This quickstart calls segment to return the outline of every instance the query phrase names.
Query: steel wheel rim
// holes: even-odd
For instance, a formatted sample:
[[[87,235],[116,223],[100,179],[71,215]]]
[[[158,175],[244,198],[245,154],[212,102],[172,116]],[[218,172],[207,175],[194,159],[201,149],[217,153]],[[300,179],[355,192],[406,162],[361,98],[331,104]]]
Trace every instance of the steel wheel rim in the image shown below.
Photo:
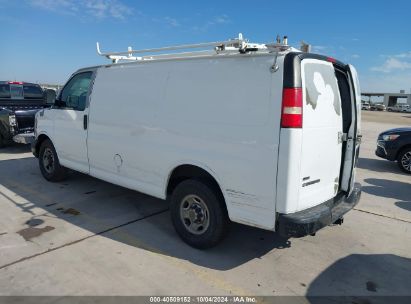
[[[210,222],[209,211],[207,206],[201,198],[196,195],[188,195],[183,198],[180,204],[180,218],[183,224],[188,231],[193,234],[200,235],[206,232],[209,226]]]
[[[54,159],[54,155],[50,148],[45,148],[42,159],[43,165],[44,168],[46,172],[50,174],[51,173],[54,171],[55,160]]]
[[[408,153],[405,153],[401,159],[401,164],[404,169],[411,172],[411,152],[406,152]]]

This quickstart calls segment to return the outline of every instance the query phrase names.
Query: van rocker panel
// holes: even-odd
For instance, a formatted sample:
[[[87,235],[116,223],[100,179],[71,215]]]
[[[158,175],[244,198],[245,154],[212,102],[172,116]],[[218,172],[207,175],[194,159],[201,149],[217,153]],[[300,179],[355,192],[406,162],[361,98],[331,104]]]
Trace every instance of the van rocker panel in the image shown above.
[[[361,186],[359,183],[355,183],[354,188],[350,196],[346,197],[343,192],[340,193],[333,198],[321,204],[308,209],[288,214],[279,214],[277,221],[278,228],[277,230],[280,235],[284,237],[301,237],[312,234],[324,227],[330,225],[343,217],[343,215],[355,207],[359,201],[361,194]]]

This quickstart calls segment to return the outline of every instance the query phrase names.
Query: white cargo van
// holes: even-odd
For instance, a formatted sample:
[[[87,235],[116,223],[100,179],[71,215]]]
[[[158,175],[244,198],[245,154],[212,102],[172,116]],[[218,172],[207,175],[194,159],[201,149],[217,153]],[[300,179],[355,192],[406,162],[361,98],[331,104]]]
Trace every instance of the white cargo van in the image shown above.
[[[42,174],[48,181],[58,181],[64,178],[67,168],[79,171],[103,180],[169,201],[173,225],[182,239],[192,246],[199,248],[211,247],[222,239],[231,221],[278,232],[285,237],[299,237],[315,233],[318,229],[333,223],[341,223],[343,215],[357,204],[361,192],[359,184],[354,183],[356,164],[361,136],[360,132],[361,94],[355,69],[332,58],[298,51],[285,43],[265,44],[252,44],[240,38],[221,42],[146,50],[101,54],[111,59],[113,63],[96,67],[84,68],[74,73],[62,89],[53,106],[38,113],[36,117],[35,141],[32,146],[33,153],[38,158]],[[214,46],[212,50],[133,57],[134,54],[197,47],[204,48]]]

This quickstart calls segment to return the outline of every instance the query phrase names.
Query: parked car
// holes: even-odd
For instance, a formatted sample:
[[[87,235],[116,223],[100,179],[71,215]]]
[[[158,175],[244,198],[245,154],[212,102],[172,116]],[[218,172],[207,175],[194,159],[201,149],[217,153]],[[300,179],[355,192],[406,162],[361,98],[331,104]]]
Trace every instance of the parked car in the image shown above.
[[[383,104],[377,104],[376,107],[378,111],[386,111],[386,106]]]
[[[376,155],[382,158],[392,161],[397,161],[398,165],[402,171],[411,174],[411,126],[406,128],[401,128],[391,129],[383,132],[378,136],[377,143]]]
[[[361,108],[363,110],[370,110],[370,104],[368,103],[362,103]]]
[[[410,105],[406,104],[407,105],[401,105],[400,108],[400,112],[406,112],[410,109]]]
[[[286,45],[250,44],[240,39],[210,45],[216,46],[208,53],[189,53],[128,58],[123,62],[118,54],[102,54],[117,63],[81,69],[72,75],[61,91],[54,105],[36,114],[36,139],[32,146],[33,153],[39,160],[40,171],[46,180],[54,182],[62,180],[70,168],[115,184],[142,192],[155,197],[169,200],[172,223],[182,239],[193,247],[206,248],[216,245],[226,233],[229,220],[277,232],[286,237],[299,237],[311,234],[332,223],[341,223],[343,215],[357,205],[361,192],[360,184],[354,183],[354,172],[360,141],[360,89],[355,68],[329,57],[301,52]]]
[[[7,145],[11,143],[13,137],[16,133],[16,118],[13,112],[7,109],[0,107],[0,148],[2,148]]]
[[[13,128],[13,134],[3,135],[8,138],[12,135],[21,134],[28,134],[34,132],[34,119],[36,112],[47,106],[45,95],[45,93],[38,84],[24,82],[10,81],[0,81],[0,107],[8,110],[15,115],[16,124]],[[7,142],[11,142],[8,139]]]
[[[370,110],[373,111],[384,111],[386,110],[386,106],[383,104],[374,104],[370,106]]]
[[[395,106],[389,107],[388,106],[387,111],[394,112],[411,112],[411,108],[410,105],[406,104],[396,104]]]

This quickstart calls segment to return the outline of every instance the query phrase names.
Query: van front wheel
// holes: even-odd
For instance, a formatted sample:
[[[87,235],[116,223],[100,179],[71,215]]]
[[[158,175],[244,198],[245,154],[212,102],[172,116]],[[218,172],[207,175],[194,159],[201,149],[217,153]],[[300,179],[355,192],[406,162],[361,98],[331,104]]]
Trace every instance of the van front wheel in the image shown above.
[[[39,162],[40,170],[44,178],[49,181],[56,182],[65,179],[67,171],[67,169],[60,165],[58,157],[55,149],[51,141],[47,139],[41,145],[39,152]]]
[[[192,247],[203,249],[209,248],[218,244],[225,235],[228,227],[228,218],[224,207],[224,203],[217,193],[206,183],[195,180],[187,180],[182,182],[176,187],[171,196],[171,207],[170,205],[171,218],[175,229],[181,238]]]

